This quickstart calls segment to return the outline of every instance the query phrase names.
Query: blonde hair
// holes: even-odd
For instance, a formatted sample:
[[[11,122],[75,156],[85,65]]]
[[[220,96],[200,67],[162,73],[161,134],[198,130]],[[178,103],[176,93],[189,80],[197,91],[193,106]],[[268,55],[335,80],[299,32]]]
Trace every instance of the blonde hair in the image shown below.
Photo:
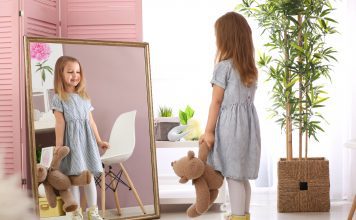
[[[89,99],[89,97],[86,91],[84,74],[83,73],[83,69],[80,63],[76,58],[68,56],[62,56],[57,59],[54,72],[55,72],[54,79],[54,88],[56,95],[57,93],[61,100],[67,100],[68,98],[68,94],[65,90],[64,82],[64,78],[63,74],[65,66],[70,62],[78,63],[80,68],[80,73],[81,79],[79,83],[75,88],[75,92],[83,98],[85,99]]]
[[[233,65],[235,69],[239,72],[241,80],[245,86],[249,87],[256,83],[258,76],[258,72],[255,64],[254,53],[254,49],[252,37],[252,32],[245,18],[241,15],[235,12],[228,12],[217,20],[215,24],[216,37],[217,51],[216,58],[216,62],[219,62],[223,60],[232,59]]]

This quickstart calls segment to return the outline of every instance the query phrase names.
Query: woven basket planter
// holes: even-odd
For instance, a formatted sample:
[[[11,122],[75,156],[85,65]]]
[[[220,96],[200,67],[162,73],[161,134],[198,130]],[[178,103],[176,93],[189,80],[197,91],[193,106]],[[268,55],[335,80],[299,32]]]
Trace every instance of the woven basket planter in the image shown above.
[[[292,161],[287,161],[282,158],[278,163],[278,212],[326,212],[330,210],[330,191],[329,168],[329,162],[323,158],[309,158],[306,160],[293,159]]]

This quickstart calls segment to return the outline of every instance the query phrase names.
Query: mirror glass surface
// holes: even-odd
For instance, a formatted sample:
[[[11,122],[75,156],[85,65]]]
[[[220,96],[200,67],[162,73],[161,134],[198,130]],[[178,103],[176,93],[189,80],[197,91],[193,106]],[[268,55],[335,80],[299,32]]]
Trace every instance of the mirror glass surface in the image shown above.
[[[159,217],[158,193],[155,149],[153,137],[153,120],[148,43],[95,41],[67,39],[41,38],[27,37],[25,41],[26,57],[26,91],[29,149],[33,193],[39,215],[47,214],[47,206],[42,204],[44,193],[37,180],[37,171],[36,167],[38,163],[47,163],[51,156],[51,147],[55,145],[55,118],[51,108],[52,99],[55,94],[54,87],[54,72],[56,60],[62,55],[74,57],[80,61],[82,69],[86,82],[86,87],[93,109],[92,114],[102,139],[109,142],[110,136],[114,123],[118,116],[126,112],[136,111],[135,123],[135,143],[133,153],[121,165],[113,163],[112,168],[113,173],[118,174],[123,182],[119,181],[111,182],[113,177],[107,174],[105,180],[106,185],[105,200],[105,219],[150,219]],[[96,181],[98,208],[102,213],[102,178],[98,177]],[[81,209],[87,208],[85,194],[81,188]],[[117,185],[117,195],[107,186]],[[125,146],[109,146],[113,148],[120,148]],[[118,215],[118,203],[120,208],[121,215]],[[109,165],[104,169],[109,172]],[[120,174],[123,166],[125,172]],[[125,173],[129,176],[130,181],[126,178]],[[63,219],[70,218],[66,215]],[[132,190],[133,186],[137,193]],[[100,151],[101,155],[105,152]]]

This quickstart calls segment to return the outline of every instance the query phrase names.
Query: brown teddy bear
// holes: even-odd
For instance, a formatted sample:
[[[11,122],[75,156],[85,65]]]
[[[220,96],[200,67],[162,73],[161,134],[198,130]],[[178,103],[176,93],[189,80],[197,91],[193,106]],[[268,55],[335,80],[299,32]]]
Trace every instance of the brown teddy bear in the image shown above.
[[[218,189],[222,186],[224,178],[220,173],[216,171],[210,166],[206,162],[207,157],[209,150],[208,146],[204,142],[199,145],[199,158],[196,158],[193,151],[189,151],[186,156],[182,158],[177,161],[172,162],[172,166],[174,171],[180,178],[180,183],[187,183],[190,179],[195,187],[196,193],[196,203],[191,205],[186,212],[189,217],[195,217],[199,216],[208,210],[211,204],[214,202],[218,195]]]
[[[53,159],[49,168],[47,168],[37,163],[37,179],[39,184],[43,183],[45,189],[47,201],[52,208],[56,207],[56,195],[55,190],[57,190],[63,201],[63,210],[66,212],[70,212],[74,211],[78,208],[78,204],[74,199],[69,189],[71,185],[85,185],[90,183],[92,176],[89,171],[83,171],[80,175],[76,176],[68,176],[62,173],[59,169],[60,163],[65,156],[67,156],[70,150],[68,146],[64,146],[57,149],[53,155]]]

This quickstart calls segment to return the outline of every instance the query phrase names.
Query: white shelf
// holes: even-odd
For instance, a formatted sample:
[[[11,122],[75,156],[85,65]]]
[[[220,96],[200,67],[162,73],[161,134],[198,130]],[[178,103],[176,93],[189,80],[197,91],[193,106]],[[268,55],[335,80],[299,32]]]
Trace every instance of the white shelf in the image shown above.
[[[178,141],[174,142],[168,141],[156,141],[156,148],[188,148],[197,147],[199,146],[198,141]]]
[[[41,121],[41,120],[39,121],[34,121],[34,126],[36,133],[46,132],[50,131],[54,131],[55,127],[55,121],[53,120]]]

